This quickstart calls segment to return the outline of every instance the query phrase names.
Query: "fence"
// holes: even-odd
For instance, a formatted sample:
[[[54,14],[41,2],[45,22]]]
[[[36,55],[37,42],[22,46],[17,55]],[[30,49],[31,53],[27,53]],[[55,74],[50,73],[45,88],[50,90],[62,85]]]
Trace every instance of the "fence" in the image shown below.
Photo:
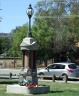
[[[38,78],[43,78],[41,79],[46,78],[52,78],[52,82],[55,82],[56,78],[58,78],[58,77],[54,75],[52,76],[42,75],[44,76],[40,75],[37,75]],[[0,76],[9,76],[10,80],[11,78],[12,80],[13,76],[16,76],[16,74],[9,73],[11,74],[0,74]],[[68,79],[67,75],[62,76],[59,78],[62,78],[65,83],[67,83]],[[73,78],[75,79],[79,79],[79,78]],[[19,75],[17,75],[18,77],[19,79]],[[72,77],[71,78],[72,80]]]
[[[15,74],[9,73],[11,74],[0,74],[0,77],[6,77],[6,76],[11,79],[14,78],[12,77],[17,75]]]
[[[52,78],[52,82],[55,82],[56,78],[58,78],[58,76],[53,75],[53,76],[41,75],[37,75],[38,78]],[[62,76],[59,78],[62,78],[65,83],[67,83],[68,79],[67,75]],[[73,78],[75,77],[68,77],[71,79],[79,79],[78,77]]]

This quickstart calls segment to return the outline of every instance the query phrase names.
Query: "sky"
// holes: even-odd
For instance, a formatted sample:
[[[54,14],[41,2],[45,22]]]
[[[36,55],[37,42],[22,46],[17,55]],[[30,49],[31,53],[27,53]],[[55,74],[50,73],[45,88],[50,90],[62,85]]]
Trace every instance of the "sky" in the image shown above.
[[[26,13],[27,8],[28,10],[29,4],[31,4],[33,9],[34,9],[34,7],[38,1],[42,1],[40,0],[0,0],[0,9],[3,9],[1,10],[0,11],[0,17],[2,17],[2,22],[0,22],[0,33],[9,33],[13,30],[11,29],[16,29],[17,26],[21,26],[26,23],[28,22],[28,17]],[[34,15],[33,13],[32,19],[34,19],[33,15],[34,17]]]

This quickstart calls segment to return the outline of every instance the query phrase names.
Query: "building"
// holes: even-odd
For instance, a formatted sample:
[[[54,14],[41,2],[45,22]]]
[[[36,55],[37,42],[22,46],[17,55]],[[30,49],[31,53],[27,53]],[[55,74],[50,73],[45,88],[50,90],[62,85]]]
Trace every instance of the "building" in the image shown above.
[[[5,33],[1,32],[0,34],[0,38],[6,38],[4,37],[12,38],[13,36],[14,30],[18,29],[17,30],[21,27],[20,26],[16,26],[16,29],[11,29],[13,30],[9,33]]]
[[[12,38],[13,34],[12,36],[12,33],[0,33],[0,37],[2,38],[9,37],[7,38]]]

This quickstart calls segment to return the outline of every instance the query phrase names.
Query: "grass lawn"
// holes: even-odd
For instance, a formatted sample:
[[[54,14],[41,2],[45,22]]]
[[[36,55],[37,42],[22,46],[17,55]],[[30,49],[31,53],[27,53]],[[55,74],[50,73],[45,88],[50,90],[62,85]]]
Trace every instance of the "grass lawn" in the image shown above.
[[[50,92],[46,94],[42,94],[34,95],[32,96],[79,96],[79,84],[73,83],[75,84],[71,83],[66,83],[52,82],[39,82],[39,84],[43,84],[51,86],[50,87]],[[6,93],[6,88],[8,84],[14,84],[19,82],[16,80],[4,79],[0,79],[0,96],[30,96],[30,95],[16,94],[10,94]]]

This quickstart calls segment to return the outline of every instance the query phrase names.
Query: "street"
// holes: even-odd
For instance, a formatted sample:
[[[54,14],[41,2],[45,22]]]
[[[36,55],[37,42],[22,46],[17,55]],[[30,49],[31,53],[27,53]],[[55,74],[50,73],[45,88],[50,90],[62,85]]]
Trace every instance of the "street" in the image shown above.
[[[20,78],[16,75],[19,75],[20,71],[21,70],[14,69],[16,70],[10,69],[0,69],[0,78],[6,78],[4,79],[9,78],[10,78],[10,73],[11,73],[15,76],[12,76],[13,78],[18,79]],[[72,80],[74,79],[72,79],[67,81],[67,83],[79,83],[79,78],[77,79]],[[53,80],[51,79],[42,79],[38,78],[38,81],[53,82]],[[57,82],[61,82],[59,83],[66,82],[61,79],[57,79],[57,80],[54,81]]]

